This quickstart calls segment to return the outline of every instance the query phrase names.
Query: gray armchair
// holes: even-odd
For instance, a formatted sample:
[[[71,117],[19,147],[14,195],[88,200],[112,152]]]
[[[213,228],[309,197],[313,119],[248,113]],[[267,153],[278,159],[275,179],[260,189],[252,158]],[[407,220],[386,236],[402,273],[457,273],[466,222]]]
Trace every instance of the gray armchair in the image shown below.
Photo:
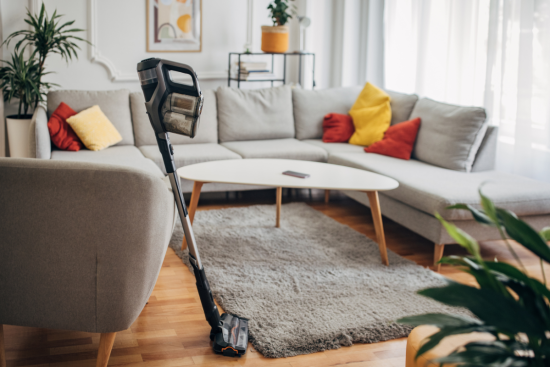
[[[145,306],[156,282],[172,231],[175,217],[173,196],[162,179],[136,169],[100,164],[46,160],[6,158],[0,161],[0,366],[4,355],[2,324],[82,331],[101,333],[97,366],[106,366],[116,333],[130,327]]]

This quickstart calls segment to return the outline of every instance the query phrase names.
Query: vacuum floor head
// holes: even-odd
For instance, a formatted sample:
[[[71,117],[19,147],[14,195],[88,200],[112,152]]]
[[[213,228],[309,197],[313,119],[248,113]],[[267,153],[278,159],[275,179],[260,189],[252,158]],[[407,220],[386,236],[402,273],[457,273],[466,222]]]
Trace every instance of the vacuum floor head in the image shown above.
[[[239,357],[245,354],[246,352],[248,341],[248,319],[236,317],[238,316],[223,313],[220,319],[220,332],[211,335],[211,339],[213,340],[213,348],[215,353],[222,354],[226,356],[232,356]]]

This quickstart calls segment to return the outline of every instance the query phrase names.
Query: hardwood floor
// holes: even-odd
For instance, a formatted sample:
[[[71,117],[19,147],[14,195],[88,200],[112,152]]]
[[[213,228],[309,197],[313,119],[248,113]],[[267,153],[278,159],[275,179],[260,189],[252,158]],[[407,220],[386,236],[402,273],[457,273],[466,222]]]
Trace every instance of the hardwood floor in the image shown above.
[[[404,366],[406,338],[373,344],[361,344],[313,354],[281,359],[266,359],[250,346],[246,356],[240,359],[234,359],[213,354],[209,338],[209,327],[204,317],[192,275],[172,250],[168,249],[159,277],[148,304],[129,330],[117,333],[109,364],[140,367],[215,366],[258,366],[291,367],[322,366],[375,367]],[[100,334],[12,326],[4,326],[7,366],[59,366],[94,367],[99,343]],[[376,235],[369,209],[332,191],[330,203],[324,203],[324,191],[315,192],[311,201],[306,190],[283,197],[283,204],[289,201],[306,201],[311,207],[375,240]],[[387,248],[425,267],[432,266],[434,244],[384,217]],[[275,204],[275,191],[271,190],[228,195],[230,199],[201,197],[198,210],[206,210],[256,204]],[[482,253],[485,258],[497,258],[501,261],[513,261],[505,246],[499,241],[482,243]],[[527,269],[535,276],[541,276],[538,260],[527,251],[515,245],[517,252]],[[443,265],[440,272],[455,280],[468,283],[472,280],[463,273]],[[458,245],[445,246],[445,255],[466,253]]]

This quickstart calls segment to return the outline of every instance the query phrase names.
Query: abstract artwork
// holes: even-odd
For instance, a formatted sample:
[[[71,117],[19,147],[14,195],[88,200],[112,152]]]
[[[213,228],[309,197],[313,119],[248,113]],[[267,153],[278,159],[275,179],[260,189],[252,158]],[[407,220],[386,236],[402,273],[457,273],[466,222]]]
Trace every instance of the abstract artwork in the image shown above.
[[[200,52],[202,47],[201,37],[202,25],[202,21],[201,0],[147,0],[147,52]]]

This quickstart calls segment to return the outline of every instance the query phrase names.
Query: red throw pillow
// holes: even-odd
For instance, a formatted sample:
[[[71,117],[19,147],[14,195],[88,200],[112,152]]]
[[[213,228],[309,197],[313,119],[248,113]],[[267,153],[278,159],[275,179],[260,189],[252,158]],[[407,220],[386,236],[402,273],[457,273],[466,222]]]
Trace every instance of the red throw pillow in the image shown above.
[[[322,140],[326,143],[343,142],[347,142],[351,137],[355,131],[355,128],[351,116],[342,114],[333,113],[329,113],[324,117],[323,124],[323,135]]]
[[[51,139],[55,146],[62,150],[79,151],[83,146],[83,144],[71,127],[66,121],[67,118],[77,114],[73,109],[63,102],[61,102],[57,108],[52,114],[48,122],[48,127]]]
[[[383,140],[377,142],[369,146],[364,148],[364,151],[370,153],[375,153],[392,157],[408,160],[410,159],[414,145],[419,129],[421,122],[421,118],[415,118],[415,119],[399,123],[388,128],[385,133]]]

